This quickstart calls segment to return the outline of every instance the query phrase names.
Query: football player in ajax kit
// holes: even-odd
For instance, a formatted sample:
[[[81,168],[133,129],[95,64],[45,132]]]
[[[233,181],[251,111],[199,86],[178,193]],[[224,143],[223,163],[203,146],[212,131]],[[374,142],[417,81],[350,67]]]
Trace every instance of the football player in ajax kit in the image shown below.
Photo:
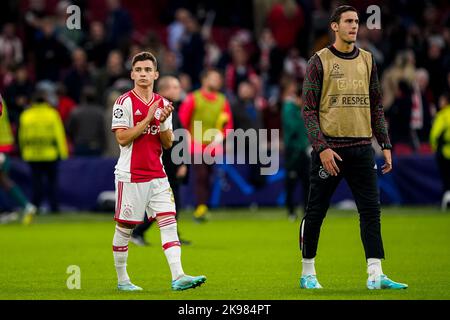
[[[173,140],[171,114],[173,107],[169,101],[153,92],[154,81],[159,77],[156,58],[149,52],[141,52],[134,56],[132,62],[131,78],[134,82],[134,88],[122,95],[117,99],[113,108],[112,126],[116,139],[120,146],[120,156],[115,168],[116,210],[114,218],[117,222],[113,239],[113,253],[115,266],[118,278],[118,289],[122,291],[138,291],[143,290],[131,282],[126,270],[128,253],[128,245],[133,228],[138,224],[143,223],[145,213],[149,219],[156,219],[160,229],[162,245],[165,254],[172,274],[172,290],[183,290],[199,286],[207,280],[205,276],[193,276],[185,275],[181,262],[181,250],[180,243],[177,233],[177,222],[175,218],[176,209],[171,189],[161,160],[162,148],[170,148]]]

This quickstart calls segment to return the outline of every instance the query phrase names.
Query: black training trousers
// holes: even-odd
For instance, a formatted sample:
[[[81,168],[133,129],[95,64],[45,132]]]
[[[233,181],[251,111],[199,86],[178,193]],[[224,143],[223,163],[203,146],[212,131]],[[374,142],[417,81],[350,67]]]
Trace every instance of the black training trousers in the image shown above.
[[[300,226],[300,248],[303,258],[313,259],[316,255],[321,226],[329,207],[331,197],[342,178],[345,178],[352,192],[358,209],[360,221],[360,233],[365,252],[366,258],[384,258],[384,252],[381,234],[379,195],[377,181],[377,170],[374,155],[374,151],[371,145],[364,145],[351,147],[337,148],[333,151],[339,154],[343,161],[335,160],[341,172],[336,176],[331,176],[323,169],[319,154],[313,151],[310,178],[310,187],[309,198],[305,215]]]

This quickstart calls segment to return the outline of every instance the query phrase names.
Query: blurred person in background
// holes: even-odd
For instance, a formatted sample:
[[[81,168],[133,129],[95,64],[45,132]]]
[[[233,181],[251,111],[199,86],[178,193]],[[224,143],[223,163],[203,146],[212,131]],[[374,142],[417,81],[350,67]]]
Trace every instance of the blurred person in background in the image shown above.
[[[187,182],[188,172],[188,166],[185,164],[175,164],[171,157],[173,148],[180,143],[188,143],[185,141],[180,140],[174,141],[171,148],[163,150],[162,160],[167,177],[171,186],[177,210],[176,214],[177,221],[181,207],[180,198],[180,186]],[[158,94],[172,102],[174,109],[172,113],[172,119],[173,131],[183,128],[178,115],[178,111],[181,101],[181,88],[179,80],[172,76],[164,76],[158,80],[157,87]],[[137,245],[142,246],[149,245],[145,240],[144,234],[156,220],[145,219],[144,223],[137,226],[133,231],[131,237],[131,241]],[[182,245],[189,245],[190,241],[181,238],[178,228],[178,235]],[[183,153],[178,156],[183,157]]]
[[[239,46],[234,47],[231,53],[232,61],[228,63],[225,69],[225,87],[227,96],[231,99],[236,97],[239,84],[243,81],[254,81],[254,78],[258,76],[253,68],[249,62],[249,58],[248,54],[245,49],[242,45],[237,45]]]
[[[200,89],[196,90],[189,94],[180,106],[179,115],[182,126],[190,132],[191,136],[191,154],[194,158],[194,162],[193,167],[195,179],[195,192],[197,200],[197,206],[194,212],[194,217],[195,221],[200,222],[205,221],[208,210],[209,193],[211,189],[211,179],[213,171],[213,166],[204,162],[202,157],[201,163],[196,163],[195,158],[202,155],[204,150],[208,147],[212,157],[219,155],[223,152],[222,143],[221,139],[217,137],[213,139],[204,139],[203,133],[209,129],[215,128],[222,132],[222,138],[225,136],[226,130],[233,128],[233,121],[230,104],[224,94],[220,92],[223,85],[223,79],[221,73],[214,69],[204,70],[201,76],[202,85]],[[200,122],[202,127],[202,131],[194,130],[194,122]]]
[[[180,71],[189,75],[194,89],[198,88],[200,85],[200,80],[199,76],[204,68],[205,52],[205,43],[200,32],[200,29],[197,21],[193,16],[188,16],[184,22],[185,31],[181,39],[180,48],[181,58],[181,64]]]
[[[67,94],[67,90],[65,86],[62,82],[58,82],[56,85],[56,90],[57,104],[56,106],[65,127],[67,126],[67,123],[69,119],[70,115],[77,105],[75,101],[70,97]]]
[[[304,25],[304,20],[303,9],[297,4],[295,0],[279,0],[274,3],[267,16],[267,24],[273,34],[279,48],[286,52],[289,49],[295,46],[298,34],[300,33]]]
[[[124,67],[124,59],[122,53],[118,50],[113,50],[109,52],[105,67],[104,67],[98,71],[94,78],[95,87],[98,95],[97,102],[102,105],[106,105],[106,99],[108,94],[108,90],[114,85],[117,80],[122,79],[128,79],[128,74]]]
[[[67,133],[73,143],[75,156],[101,156],[106,147],[106,134],[104,130],[105,126],[105,121],[102,108],[96,102],[96,93],[94,87],[87,86],[83,88],[82,93],[81,102],[71,113],[67,123]]]
[[[27,225],[31,223],[36,212],[36,208],[26,197],[20,187],[13,182],[9,177],[8,171],[9,173],[10,162],[8,154],[14,150],[14,140],[9,121],[6,105],[1,95],[0,96],[0,186],[2,190],[6,192],[11,199],[19,205],[22,211],[22,222]],[[8,215],[3,215],[0,218],[0,223],[11,222],[19,219],[19,215],[15,212]]]
[[[394,152],[399,153],[411,153],[415,149],[413,136],[413,132],[411,128],[412,106],[413,106],[412,93],[412,88],[408,82],[403,80],[400,80],[396,87],[398,88],[393,102],[390,108],[386,111],[385,115],[389,122],[390,134]]]
[[[33,51],[35,59],[35,63],[36,81],[43,80],[58,81],[61,75],[61,71],[68,65],[70,64],[70,56],[67,50],[56,36],[54,19],[50,17],[46,17],[42,19],[40,26],[40,31],[36,37],[36,43]]]
[[[99,69],[105,66],[109,52],[113,49],[108,41],[107,42],[105,27],[103,23],[99,21],[95,21],[90,24],[89,28],[90,31],[85,43],[84,43],[83,47],[86,51],[89,63],[95,68],[92,69]]]
[[[250,82],[245,80],[239,84],[237,92],[237,98],[231,102],[231,107],[233,118],[233,125],[235,130],[240,129],[245,131],[254,129],[256,132],[256,144],[248,139],[245,140],[245,150],[239,150],[237,141],[234,142],[235,150],[230,150],[238,157],[242,157],[242,153],[245,153],[245,163],[249,165],[249,176],[248,180],[254,187],[259,188],[265,185],[265,176],[260,174],[261,164],[259,160],[259,154],[258,149],[263,147],[259,140],[258,130],[263,128],[262,117],[257,98],[257,92],[255,86]],[[250,163],[249,158],[250,152],[257,152],[257,163]]]
[[[439,104],[441,110],[437,113],[432,126],[430,134],[430,141],[432,149],[436,154],[436,158],[443,184],[443,194],[450,191],[450,92],[445,92],[440,98]]]
[[[285,163],[286,174],[285,178],[286,204],[289,220],[294,221],[297,219],[296,206],[294,199],[294,194],[298,181],[301,180],[302,186],[302,191],[303,215],[306,211],[306,206],[308,198],[309,190],[310,154],[311,149],[301,110],[302,102],[301,98],[302,92],[302,88],[301,84],[291,80],[286,86],[283,93],[284,98],[282,108],[282,128],[284,145]]]
[[[71,1],[63,0],[58,2],[56,6],[55,28],[57,37],[59,40],[66,48],[70,52],[72,52],[83,43],[84,37],[83,28],[78,29],[76,28],[68,28],[67,25],[68,20],[71,14],[67,12],[67,8],[72,5]]]
[[[125,49],[129,46],[129,42],[133,31],[133,24],[132,19],[128,11],[122,7],[120,0],[106,0],[107,5],[108,15],[106,22],[106,29],[108,33],[107,39],[110,44],[114,47],[120,49]]]
[[[76,103],[80,103],[81,91],[84,86],[92,85],[93,82],[92,75],[88,68],[87,57],[86,52],[80,48],[76,48],[72,53],[72,65],[63,80],[63,82],[66,88],[68,96],[73,99]]]
[[[29,100],[34,90],[34,86],[32,81],[29,78],[28,72],[24,64],[19,64],[21,65],[16,66],[14,73],[14,77],[12,81],[5,89],[4,94],[4,98],[8,106],[9,117],[12,125],[16,128],[18,124],[20,115],[29,103]]]
[[[65,160],[68,156],[68,150],[64,128],[63,124],[58,111],[47,102],[46,93],[41,89],[35,92],[33,98],[31,106],[22,113],[20,117],[18,137],[21,151],[22,159],[27,162],[30,166],[32,174],[33,198],[33,203],[36,207],[40,208],[45,196],[48,196],[51,212],[59,212],[58,187],[58,170],[59,160]]]
[[[0,36],[0,59],[1,63],[7,66],[11,66],[19,64],[23,62],[23,48],[21,40],[16,34],[15,25],[12,23],[7,23],[3,26],[3,30]]]

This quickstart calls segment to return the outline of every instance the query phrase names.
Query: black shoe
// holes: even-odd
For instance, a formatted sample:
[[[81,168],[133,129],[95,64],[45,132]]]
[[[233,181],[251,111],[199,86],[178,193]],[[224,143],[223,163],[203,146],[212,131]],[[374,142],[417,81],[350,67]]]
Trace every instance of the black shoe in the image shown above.
[[[138,236],[132,235],[130,241],[138,246],[149,246],[149,243],[146,241],[145,240],[143,236]]]
[[[180,238],[179,240],[182,245],[191,245],[192,243],[191,241],[184,239]]]

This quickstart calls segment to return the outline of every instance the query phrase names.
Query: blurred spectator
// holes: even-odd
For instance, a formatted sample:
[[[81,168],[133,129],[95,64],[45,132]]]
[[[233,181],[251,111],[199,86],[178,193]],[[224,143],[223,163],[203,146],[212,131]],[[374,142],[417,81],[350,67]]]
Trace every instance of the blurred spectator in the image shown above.
[[[436,152],[436,158],[438,166],[443,182],[443,193],[450,190],[450,93],[448,92],[440,96],[439,106],[440,104],[440,110],[437,114],[432,127],[430,137],[430,141],[433,151]]]
[[[115,102],[119,96],[129,89],[122,89],[120,90],[111,90],[108,94],[106,98],[106,108],[104,109],[103,116],[105,124],[104,129],[103,127],[106,138],[106,146],[104,156],[107,157],[118,159],[120,155],[120,150],[116,140],[115,135],[111,131],[111,125],[113,107]]]
[[[244,150],[239,150],[236,140],[234,144],[237,150],[229,150],[229,152],[234,152],[235,156],[242,159],[245,155],[244,159],[246,164],[249,164],[249,176],[247,180],[255,187],[262,187],[265,182],[265,176],[260,175],[261,164],[259,160],[259,148],[264,147],[260,144],[259,139],[258,130],[263,128],[261,112],[258,108],[256,96],[257,95],[255,86],[251,82],[244,80],[239,84],[237,98],[231,105],[234,129],[241,129],[245,131],[254,129],[256,133],[257,141],[250,141],[246,138],[245,143]],[[251,158],[250,156],[251,152],[257,152],[256,163],[250,163]]]
[[[83,88],[81,103],[78,107],[74,109],[70,115],[67,126],[67,132],[74,146],[74,155],[79,156],[101,156],[105,148],[106,142],[106,138],[104,129],[105,123],[102,107],[96,104],[96,93],[94,88],[88,86]]]
[[[55,29],[58,40],[64,45],[69,52],[73,51],[82,43],[84,39],[84,35],[81,29],[69,29],[67,26],[67,21],[70,15],[67,12],[67,8],[71,5],[71,1],[63,0],[57,4],[56,11],[56,25]]]
[[[384,61],[384,55],[382,51],[377,48],[377,46],[372,43],[369,37],[371,30],[369,30],[365,24],[360,24],[358,30],[358,39],[356,43],[356,46],[372,53],[378,68],[379,65],[383,65]]]
[[[306,72],[307,62],[304,58],[300,56],[300,52],[297,48],[293,48],[289,50],[287,55],[284,61],[284,71],[286,75],[292,77],[295,81],[299,82],[303,82]]]
[[[48,197],[51,211],[58,212],[59,210],[58,184],[58,161],[66,159],[68,155],[64,126],[58,113],[46,100],[46,95],[43,91],[39,90],[34,95],[32,106],[21,114],[19,130],[19,143],[23,160],[29,163],[32,174],[33,196],[33,204],[39,209],[46,194]]]
[[[173,51],[167,50],[164,54],[162,58],[161,64],[158,67],[160,74],[160,76],[176,76],[178,73],[178,69],[177,64],[176,55]]]
[[[99,21],[95,21],[90,24],[90,32],[88,37],[86,41],[83,46],[86,51],[88,57],[88,61],[97,69],[104,67],[109,53],[111,51],[111,47],[106,38],[105,28],[103,24]]]
[[[64,125],[66,126],[70,115],[72,111],[76,106],[76,102],[71,98],[67,95],[67,91],[65,86],[63,83],[59,82],[56,88],[57,104],[56,106]]]
[[[415,79],[415,62],[414,53],[411,51],[404,51],[397,54],[394,64],[386,70],[383,74],[382,78],[383,100],[383,106],[388,109],[390,108],[395,98],[398,91],[398,86],[399,82],[403,80],[411,87]]]
[[[302,85],[298,84],[294,81],[290,81],[284,89],[283,97],[284,96],[282,108],[282,124],[284,147],[286,176],[285,177],[286,199],[286,207],[288,211],[288,216],[290,220],[295,220],[297,217],[295,206],[294,195],[299,178],[301,180],[302,186],[302,193],[303,213],[306,212],[306,208],[309,190],[310,156],[311,149],[301,110],[302,102]]]
[[[436,107],[434,103],[433,95],[429,86],[429,75],[426,69],[421,68],[416,71],[416,79],[415,92],[417,103],[421,109],[421,116],[422,120],[417,132],[419,141],[422,143],[429,143],[429,136],[433,119],[436,113]]]
[[[261,34],[258,43],[259,53],[257,54],[259,58],[258,65],[260,74],[262,78],[264,96],[267,97],[273,95],[277,96],[279,89],[279,82],[283,71],[284,55],[277,45],[270,29],[264,28]]]
[[[188,22],[186,21],[191,18],[191,14],[186,8],[180,8],[175,11],[175,18],[173,22],[167,26],[167,39],[168,47],[171,51],[175,53],[177,65],[177,67],[181,66],[182,57],[181,56],[181,44],[182,38],[185,32],[185,26]]]
[[[83,87],[88,85],[92,85],[93,81],[91,74],[88,69],[87,58],[86,52],[82,48],[78,48],[73,51],[72,56],[72,66],[69,70],[63,81],[67,89],[68,96],[78,103],[80,102],[81,91]]]
[[[8,154],[14,150],[14,139],[8,118],[8,112],[1,95],[0,96],[0,188],[4,190],[8,195],[21,208],[23,217],[23,222],[28,225],[36,211],[36,207],[31,204],[22,191],[19,186],[14,183],[9,177],[9,171],[10,163]],[[18,215],[11,220],[19,219]]]
[[[126,9],[122,8],[120,0],[107,0],[108,10],[107,26],[106,30],[108,30],[108,41],[116,48],[122,49],[126,49],[129,44],[130,39],[132,34],[133,28],[131,16]]]
[[[440,36],[433,36],[428,39],[427,59],[425,59],[424,66],[429,73],[430,77],[430,87],[432,91],[434,97],[438,98],[444,90],[446,81],[446,70],[444,62],[445,60],[443,55],[444,49],[444,39]]]
[[[386,116],[389,120],[389,129],[394,152],[410,152],[414,149],[411,126],[412,98],[412,89],[409,83],[403,79],[398,84],[395,99],[391,107],[386,111]]]
[[[95,83],[96,89],[98,96],[98,101],[101,105],[105,105],[107,95],[109,94],[108,89],[112,87],[118,79],[128,78],[128,74],[124,68],[123,61],[123,56],[121,52],[117,50],[114,50],[109,53],[107,61],[105,67],[99,71],[95,79]]]
[[[28,9],[23,14],[24,19],[25,31],[25,39],[24,43],[25,47],[25,53],[29,54],[33,54],[33,49],[36,48],[37,38],[39,32],[40,34],[41,25],[43,20],[47,14],[45,8],[46,0],[30,0]]]
[[[225,82],[226,92],[229,97],[235,97],[237,93],[238,85],[243,81],[254,81],[258,76],[253,68],[250,64],[248,55],[243,46],[240,45],[235,47],[232,52],[232,61],[226,66],[225,73]]]
[[[0,61],[3,65],[8,66],[13,66],[19,64],[23,62],[23,52],[22,43],[19,37],[17,37],[15,29],[15,25],[12,23],[6,23],[3,27],[2,33],[0,35]]]
[[[55,27],[53,19],[49,17],[43,18],[41,31],[36,42],[36,47],[34,48],[35,56],[35,60],[36,76],[37,80],[44,80],[59,81],[61,71],[68,63],[68,54],[66,49],[56,37],[55,32]]]
[[[29,78],[27,70],[25,65],[18,65],[15,70],[14,74],[14,78],[11,84],[7,86],[4,92],[6,101],[9,108],[9,117],[13,126],[17,127],[19,119],[21,113],[29,103],[30,98],[34,89],[33,84]]]
[[[300,33],[304,24],[303,9],[293,0],[278,0],[272,7],[268,15],[267,22],[268,27],[271,29],[277,44],[280,48],[286,51],[291,48],[296,44],[298,33]]]
[[[185,32],[182,37],[180,50],[182,58],[182,62],[181,66],[180,71],[189,75],[194,89],[200,87],[200,81],[199,76],[202,71],[204,66],[205,50],[205,46],[204,41],[201,35],[198,24],[195,18],[189,17],[185,22]]]
[[[191,155],[194,160],[195,190],[197,201],[197,207],[194,213],[194,218],[199,221],[203,221],[206,217],[208,210],[208,203],[213,166],[204,162],[202,156],[207,146],[210,153],[208,156],[214,157],[223,153],[222,142],[227,129],[233,129],[233,122],[230,105],[225,96],[220,91],[223,85],[222,75],[216,70],[212,69],[202,72],[202,84],[201,88],[189,94],[180,106],[179,115],[182,126],[190,132],[192,141],[191,146]],[[203,133],[209,129],[216,129],[222,132],[222,138],[217,135],[210,139],[205,139]],[[201,123],[201,130],[195,129],[194,122]]]

